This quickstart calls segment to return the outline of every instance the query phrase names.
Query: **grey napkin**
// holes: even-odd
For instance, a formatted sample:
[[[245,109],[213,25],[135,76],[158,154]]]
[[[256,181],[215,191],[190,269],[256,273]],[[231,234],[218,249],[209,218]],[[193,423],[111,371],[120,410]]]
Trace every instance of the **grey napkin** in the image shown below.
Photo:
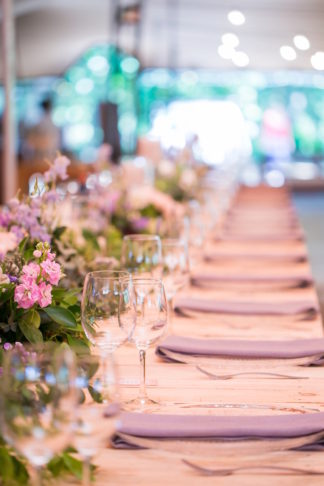
[[[206,356],[253,359],[257,358],[264,359],[291,359],[311,357],[318,357],[324,354],[324,338],[301,339],[295,340],[255,340],[207,339],[193,338],[173,335],[168,337],[157,346],[156,350],[156,354],[167,361],[173,361],[166,353],[168,351],[179,354],[195,356]]]
[[[221,235],[219,239],[225,241],[246,241],[257,242],[280,241],[301,241],[304,239],[303,234],[299,232],[279,233],[281,232],[275,233],[266,233],[262,234],[262,232],[257,234],[251,233],[241,232],[243,233],[235,232],[226,232]]]
[[[245,283],[256,283],[283,284],[287,283],[294,284],[302,283],[309,284],[313,282],[312,278],[309,274],[305,274],[295,275],[297,274],[290,275],[286,273],[282,275],[272,275],[266,274],[254,275],[250,275],[247,273],[243,275],[241,274],[225,274],[209,273],[206,272],[202,273],[193,273],[191,276],[191,280],[193,284],[205,283],[222,282]]]
[[[238,314],[243,315],[294,315],[302,313],[314,313],[318,311],[317,305],[309,301],[271,302],[259,302],[255,301],[251,302],[229,301],[224,301],[216,299],[205,299],[190,297],[180,297],[175,300],[175,311],[185,314],[188,311],[193,311],[211,313]]]
[[[307,256],[305,251],[295,252],[280,252],[282,253],[268,251],[260,252],[236,251],[230,252],[220,251],[214,250],[216,251],[211,251],[205,254],[205,260],[209,261],[218,260],[231,259],[256,260],[264,260],[272,262],[301,262],[306,260]]]
[[[125,436],[158,439],[226,439],[261,438],[278,439],[302,437],[324,431],[324,412],[297,414],[266,416],[222,416],[200,415],[173,415],[130,413],[122,413],[120,417],[117,432],[112,441],[114,448],[135,448],[130,439],[129,443]],[[119,434],[125,434],[122,438]]]

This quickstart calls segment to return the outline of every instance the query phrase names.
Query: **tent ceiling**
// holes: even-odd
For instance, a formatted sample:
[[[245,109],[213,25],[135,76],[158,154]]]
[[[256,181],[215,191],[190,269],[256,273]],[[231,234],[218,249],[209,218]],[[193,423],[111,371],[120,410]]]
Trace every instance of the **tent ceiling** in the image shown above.
[[[240,37],[240,48],[247,53],[250,59],[250,68],[270,70],[287,68],[296,69],[311,69],[310,57],[315,51],[324,50],[324,0],[319,0],[148,0],[144,1],[140,56],[143,66],[169,66],[171,50],[176,67],[199,67],[225,69],[233,68],[232,62],[221,59],[217,51],[223,32],[233,32]],[[16,20],[16,41],[17,73],[19,77],[60,74],[87,48],[97,43],[113,42],[112,22],[113,0],[14,0],[14,5]],[[292,45],[292,39],[295,34],[305,34],[310,39],[311,47],[307,52],[298,51],[298,58],[293,62],[284,61],[280,56],[279,49],[281,45]],[[239,27],[232,26],[227,19],[227,14],[230,9],[241,9],[246,17],[246,23]],[[128,27],[123,29],[120,44],[125,50],[131,50],[134,45],[133,29]]]

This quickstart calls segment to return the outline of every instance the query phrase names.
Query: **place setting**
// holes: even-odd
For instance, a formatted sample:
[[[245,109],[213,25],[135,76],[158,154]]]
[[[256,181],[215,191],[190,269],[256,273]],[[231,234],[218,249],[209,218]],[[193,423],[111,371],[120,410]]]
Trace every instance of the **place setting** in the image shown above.
[[[1,9],[0,138],[0,486],[147,486],[219,484],[223,486],[317,486],[323,484],[324,416],[324,268],[323,264],[324,216],[324,40],[323,31],[324,11],[319,0],[265,1],[236,2],[115,0],[111,2],[3,0]]]

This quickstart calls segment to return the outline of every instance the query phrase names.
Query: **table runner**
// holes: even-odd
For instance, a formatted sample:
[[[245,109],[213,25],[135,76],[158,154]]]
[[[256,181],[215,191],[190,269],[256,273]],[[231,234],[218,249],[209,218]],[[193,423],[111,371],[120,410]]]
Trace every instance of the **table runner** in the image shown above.
[[[150,396],[162,404],[156,407],[158,413],[231,416],[240,414],[244,416],[257,415],[278,415],[290,413],[298,415],[324,411],[323,368],[300,367],[289,370],[309,378],[305,380],[265,380],[246,377],[235,380],[217,382],[204,377],[192,366],[173,363],[164,363],[150,350],[147,360],[147,371]],[[318,338],[322,336],[321,314],[315,315],[311,321],[300,320],[298,316],[276,316],[220,315],[216,318],[206,314],[192,317],[174,316],[173,330],[176,334],[201,338],[223,338],[260,340]],[[183,465],[176,454],[152,450],[136,451],[112,450],[107,449],[98,459],[99,468],[96,485],[103,486],[109,483],[119,485],[132,485],[136,482],[142,486],[173,484],[181,485],[215,484],[215,479],[199,476]],[[275,241],[215,241],[213,236],[207,243],[206,252],[243,254],[239,259],[214,260],[203,263],[194,271],[219,271],[219,266],[229,274],[262,273],[286,275],[287,264],[262,259],[262,254],[274,254],[283,257],[307,254],[304,241]],[[281,220],[283,225],[295,218],[295,212],[291,204],[289,194],[285,188],[274,189],[262,187],[242,188],[239,192],[230,214],[239,219],[240,223],[266,224],[277,218]],[[237,301],[237,299],[258,302],[285,302],[288,298],[296,302],[306,301],[317,307],[317,298],[312,284],[304,288],[279,288],[250,283],[245,281],[201,289],[192,287],[183,294],[206,298]],[[299,484],[318,485],[322,482],[321,478],[298,478],[302,481],[298,483],[294,477],[245,474],[237,476],[237,483],[233,482],[233,477],[217,478],[217,484],[223,485],[258,486],[277,484],[286,486]],[[121,377],[138,377],[138,356],[136,350],[129,346],[122,346],[117,353]],[[317,453],[290,452],[282,464],[316,469],[321,459]],[[294,269],[295,274],[310,273],[308,260],[289,262],[289,270]],[[123,388],[121,397],[125,400],[135,397],[138,391],[133,388]],[[235,362],[228,359],[222,370],[228,373],[237,370]],[[257,263],[243,256],[247,253],[258,255]],[[239,455],[245,455],[242,448]],[[221,234],[219,227],[215,233]]]

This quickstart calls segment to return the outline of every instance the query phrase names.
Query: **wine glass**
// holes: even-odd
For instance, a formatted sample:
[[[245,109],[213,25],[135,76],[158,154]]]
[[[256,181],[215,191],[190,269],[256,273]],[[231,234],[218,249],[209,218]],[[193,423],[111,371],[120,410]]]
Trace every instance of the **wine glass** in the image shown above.
[[[167,302],[163,284],[161,280],[149,278],[134,277],[132,280],[132,297],[129,303],[122,302],[122,309],[120,313],[120,321],[121,327],[125,328],[129,336],[129,341],[135,345],[139,352],[141,371],[139,396],[134,400],[129,403],[132,408],[141,411],[149,410],[151,405],[156,405],[156,402],[148,398],[146,390],[146,351],[154,344],[165,334],[168,320]]]
[[[155,235],[150,235],[140,234],[138,235],[126,235],[123,239],[121,257],[121,265],[129,272],[133,274],[137,274],[142,277],[157,278],[161,278],[161,241],[159,236]]]
[[[90,486],[91,482],[91,461],[101,449],[105,448],[116,428],[116,420],[120,412],[117,369],[112,354],[107,355],[105,369],[106,374],[103,384],[102,377],[98,372],[99,368],[98,360],[96,356],[89,354],[78,354],[77,361],[77,377],[76,381],[79,391],[80,401],[82,401],[78,408],[74,425],[74,445],[83,460],[83,486]]]
[[[187,239],[188,245],[190,266],[190,270],[197,266],[203,258],[204,254],[205,234],[205,227],[202,215],[200,209],[196,208],[187,220],[186,227],[187,225]]]
[[[189,280],[189,264],[187,244],[183,240],[173,239],[162,239],[162,254],[163,272],[162,276],[166,294],[166,296],[169,306],[169,332],[172,324],[171,319],[173,311],[173,301],[176,293],[188,284]]]
[[[32,484],[41,485],[41,470],[56,454],[60,453],[69,445],[72,438],[74,416],[78,400],[75,385],[75,364],[74,355],[68,346],[49,343],[40,346],[28,347],[17,343],[14,348],[3,353],[3,370],[1,382],[0,407],[1,432],[6,441],[20,454],[24,456],[32,467],[34,476]]]
[[[130,274],[125,271],[113,271],[96,271],[88,273],[85,279],[82,297],[81,308],[81,320],[83,328],[87,337],[93,346],[98,349],[101,360],[101,365],[103,376],[106,374],[105,366],[108,355],[112,353],[122,344],[127,340],[128,335],[119,323],[119,311],[120,299],[128,301],[130,298],[130,287],[131,283]]]

